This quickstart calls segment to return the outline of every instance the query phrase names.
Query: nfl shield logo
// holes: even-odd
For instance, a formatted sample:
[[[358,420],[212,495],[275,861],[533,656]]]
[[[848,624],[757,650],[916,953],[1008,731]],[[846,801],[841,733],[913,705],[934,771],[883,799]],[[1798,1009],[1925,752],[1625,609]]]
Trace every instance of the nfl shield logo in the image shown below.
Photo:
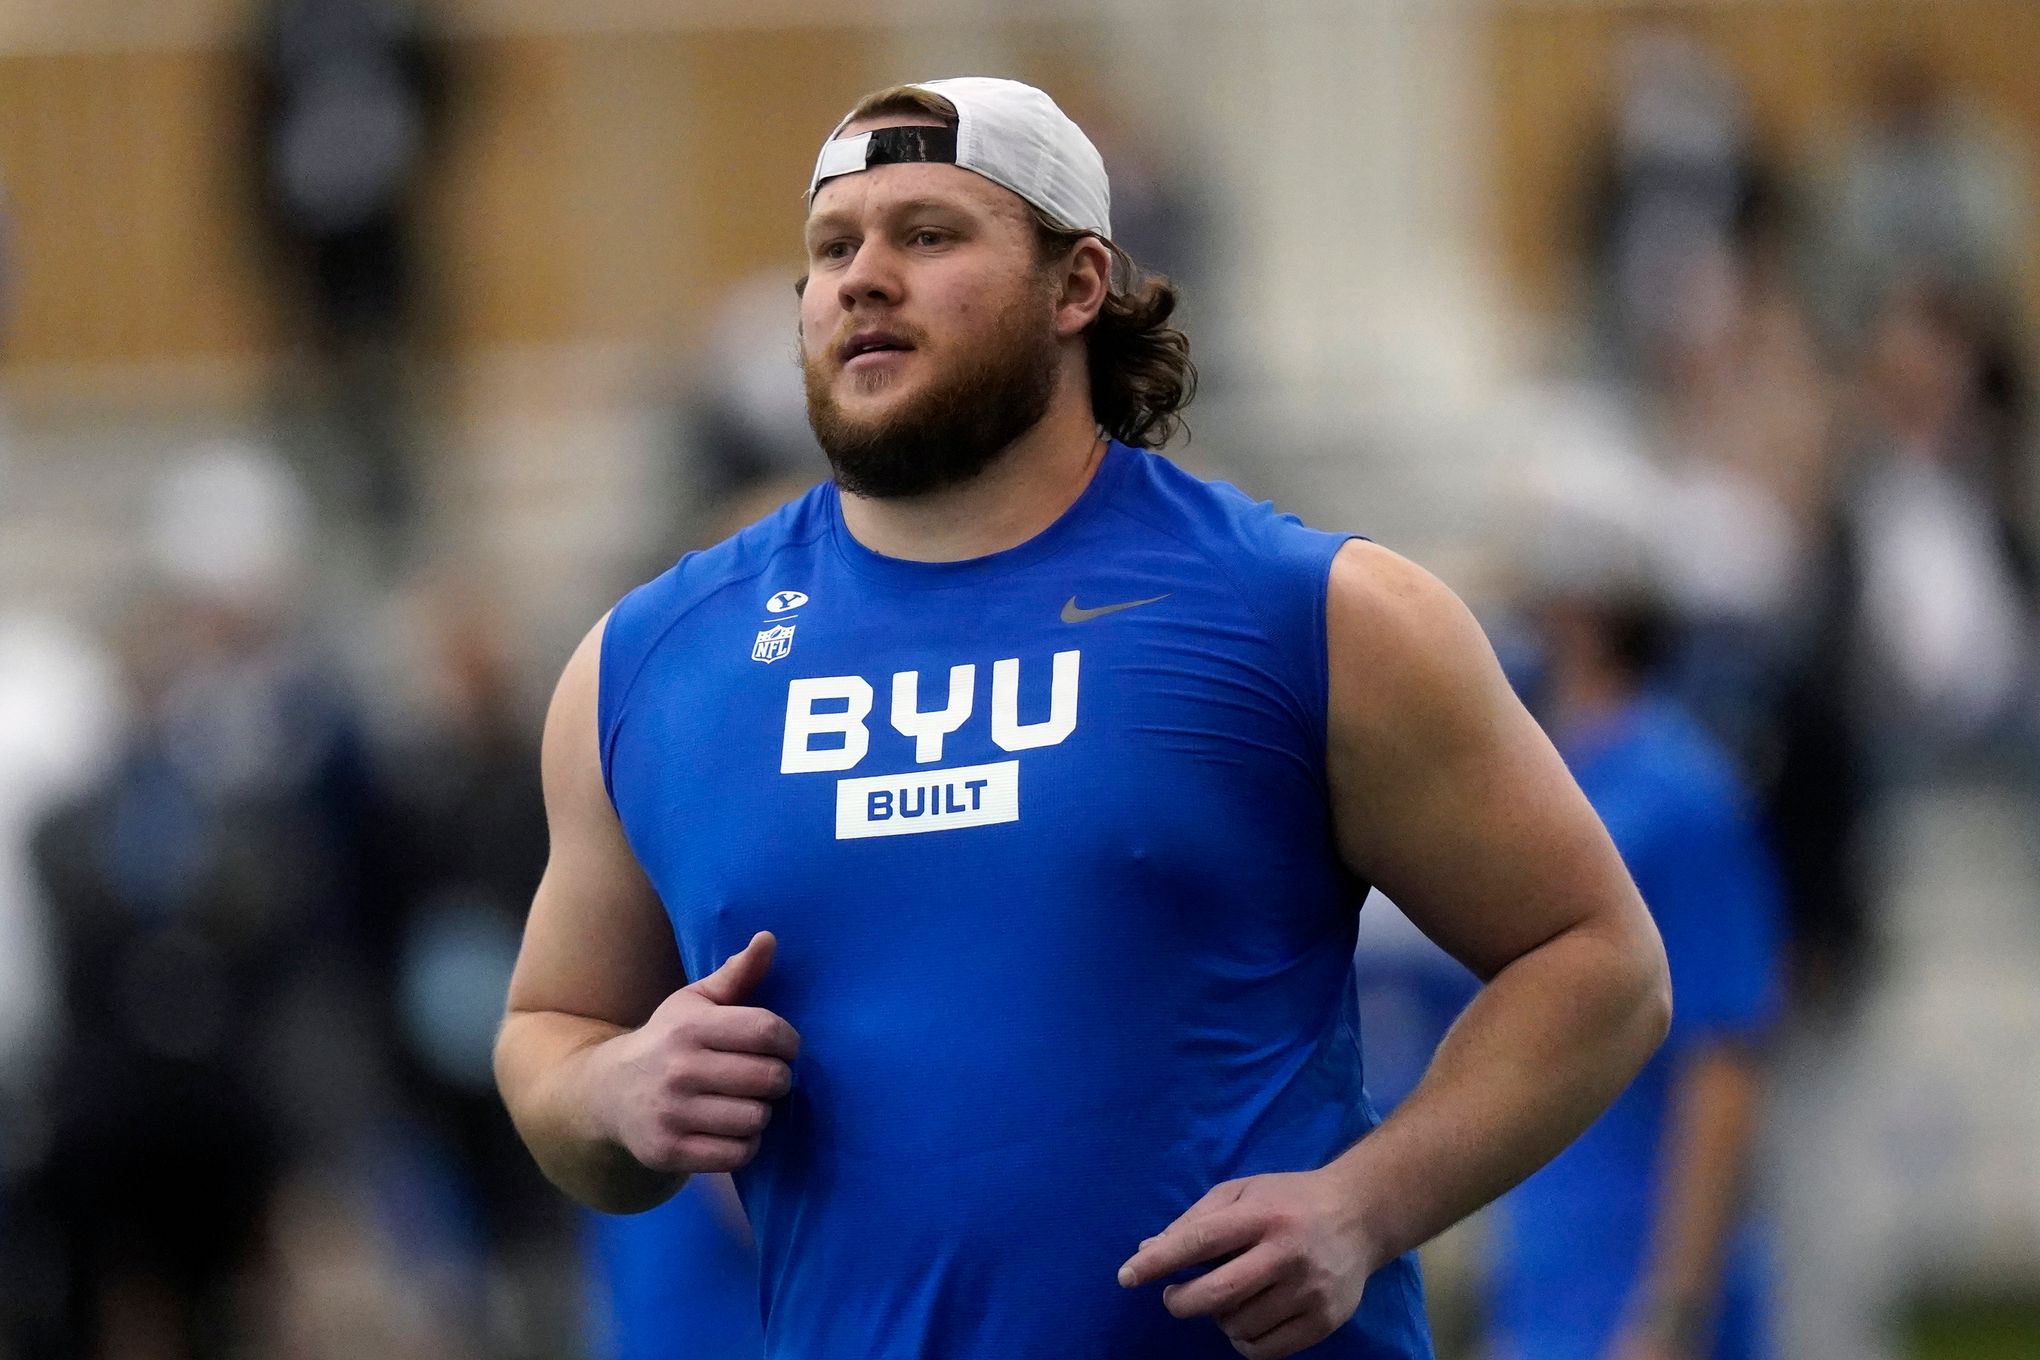
[[[768,663],[786,656],[789,652],[795,625],[776,625],[762,630],[757,635],[751,655],[753,660]]]

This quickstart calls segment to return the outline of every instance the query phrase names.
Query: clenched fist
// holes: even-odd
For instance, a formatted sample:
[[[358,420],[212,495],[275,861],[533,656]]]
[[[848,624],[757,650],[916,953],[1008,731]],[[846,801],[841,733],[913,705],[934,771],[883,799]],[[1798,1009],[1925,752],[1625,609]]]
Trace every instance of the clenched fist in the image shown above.
[[[768,972],[777,944],[770,932],[761,932],[716,971],[667,997],[643,1026],[604,1043],[601,1074],[594,1086],[595,1116],[602,1128],[637,1161],[652,1170],[673,1174],[732,1171],[750,1162],[772,1114],[772,1102],[788,1092],[800,1041],[791,1024],[771,1011],[743,1004]]]

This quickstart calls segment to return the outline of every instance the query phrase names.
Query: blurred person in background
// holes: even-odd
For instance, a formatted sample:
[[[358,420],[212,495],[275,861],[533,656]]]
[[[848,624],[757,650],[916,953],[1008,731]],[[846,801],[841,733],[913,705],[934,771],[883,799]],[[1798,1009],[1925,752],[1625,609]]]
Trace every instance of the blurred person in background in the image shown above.
[[[380,1045],[394,1076],[392,1153],[409,1164],[403,1175],[432,1190],[410,1210],[411,1232],[435,1244],[434,1304],[477,1354],[509,1360],[543,1360],[572,1351],[579,1299],[571,1217],[533,1166],[504,1115],[490,1072],[490,1054],[532,883],[544,866],[546,835],[529,714],[511,669],[497,612],[475,584],[448,573],[426,579],[402,598],[398,682],[382,687],[390,735],[380,742],[375,765],[389,808],[382,850],[387,897],[368,912],[373,939],[369,978],[379,1002]]]
[[[1867,803],[1848,697],[1837,688],[1820,611],[1838,469],[1839,394],[1825,367],[1808,311],[1788,263],[1787,225],[1781,220],[1752,225],[1727,240],[1694,248],[1668,284],[1671,317],[1644,349],[1633,389],[1661,590],[1666,653],[1654,683],[1699,721],[1735,762],[1773,840],[1783,881],[1794,999],[1818,1008],[1844,1004],[1859,972],[1865,936],[1864,885],[1854,854]]]
[[[1866,829],[1896,793],[1923,782],[1982,774],[2030,786],[2040,769],[2035,723],[2035,586],[2028,514],[2030,443],[2021,362],[1997,314],[1936,275],[1918,273],[1888,281],[1870,325],[1849,347],[1857,369],[1837,403],[1818,518],[1806,536],[1803,570],[1790,601],[1786,672],[1769,759],[1758,764],[1787,892],[1793,1002],[1810,1017],[1849,1015],[1878,963],[1872,904],[1880,891]]]
[[[1778,1160],[1788,1306],[1782,1319],[1793,1356],[1898,1355],[1905,1318],[1927,1291],[1971,1292],[1983,1243],[2006,1241],[2002,1222],[2031,1223],[2030,1123],[1997,1115],[2008,1065],[1990,1043],[2020,1025],[1987,1000],[1995,986],[2030,997],[2034,963],[2029,927],[2036,886],[2031,827],[2040,792],[2040,747],[2036,747],[2035,600],[2027,487],[2032,441],[2020,356],[1995,292],[1978,292],[1923,265],[1877,282],[1867,324],[1844,351],[1852,369],[1820,576],[1806,606],[1810,637],[1805,687],[1839,705],[1832,764],[1809,757],[1798,772],[1801,806],[1818,817],[1840,797],[1858,804],[1857,830],[1834,865],[1855,880],[1862,909],[1851,933],[1812,957],[1843,968],[1823,999],[1857,1004],[1811,1012],[1785,1056],[1791,1080],[1779,1086]]]
[[[1860,123],[1829,169],[1820,266],[1836,336],[1845,343],[1870,327],[1891,283],[1915,272],[1929,275],[1970,296],[2006,296],[2016,289],[2035,206],[2031,177],[2017,140],[2005,127],[1950,86],[1924,52],[1885,55],[1875,70]]]
[[[1576,566],[1544,574],[1534,610],[1544,649],[1532,704],[1612,836],[1663,937],[1677,998],[1671,1036],[1631,1086],[1577,1141],[1498,1204],[1490,1289],[1491,1355],[1497,1360],[1748,1360],[1771,1355],[1769,1269],[1746,1197],[1763,1102],[1762,1044],[1780,1009],[1778,889],[1747,792],[1724,750],[1656,684],[1668,623],[1650,573],[1608,560],[1580,570],[1582,534],[1564,550]]]
[[[35,1173],[47,1154],[50,1131],[44,1096],[55,1043],[57,992],[46,902],[33,860],[33,835],[52,805],[72,797],[98,777],[120,719],[116,677],[103,649],[68,622],[10,598],[0,606],[0,1358],[38,1360],[63,1349],[64,1320],[53,1306],[62,1277],[55,1265],[46,1182]],[[5,353],[14,294],[13,208],[0,181],[0,353]],[[0,400],[0,512],[11,512],[16,485],[12,430],[4,400]]]
[[[1790,677],[1797,606],[1807,591],[1826,501],[1832,399],[1806,321],[1785,283],[1753,242],[1696,250],[1674,282],[1676,321],[1666,324],[1642,358],[1643,380],[1635,390],[1642,442],[1649,450],[1664,533],[1658,538],[1666,607],[1676,625],[1668,682],[1750,773],[1762,778],[1774,765],[1780,702]]]
[[[1830,374],[1799,269],[1804,197],[1763,152],[1737,72],[1696,37],[1672,27],[1636,31],[1619,50],[1616,113],[1590,197],[1586,308],[1634,425],[1622,454],[1649,488],[1667,628],[1667,662],[1654,682],[1701,722],[1734,760],[1772,835],[1784,892],[1792,997],[1813,1009],[1835,1014],[1853,998],[1867,956],[1869,886],[1858,850],[1869,801],[1855,702],[1840,686],[1831,613],[1834,503],[1843,485],[1842,392]]]
[[[2036,584],[2029,526],[2022,501],[2030,459],[2022,367],[1993,311],[1964,289],[1929,272],[1892,279],[1859,348],[1861,361],[1851,422],[1844,434],[1845,474],[1828,539],[1828,603],[1835,664],[1858,721],[1857,742],[1878,782],[1889,786],[1982,767],[2024,778],[2034,773],[2034,616]]]
[[[249,168],[269,263],[290,306],[286,314],[317,360],[315,403],[308,409],[286,398],[280,431],[285,439],[315,441],[307,466],[321,493],[346,509],[342,523],[365,517],[379,532],[386,559],[403,548],[415,512],[419,410],[415,353],[430,301],[413,233],[440,139],[446,104],[446,70],[438,48],[428,39],[418,0],[263,0],[248,55],[251,82]]]
[[[47,1156],[51,1133],[44,1094],[60,1030],[48,905],[31,856],[34,833],[52,806],[70,800],[99,778],[121,719],[116,680],[109,660],[93,642],[58,620],[29,613],[0,612],[0,1356],[21,1360],[58,1356],[64,1348],[65,1322],[55,1304],[61,1293],[62,1277],[45,1181],[34,1173]]]
[[[269,1302],[264,1247],[278,1188],[290,1167],[329,1155],[366,1098],[360,1021],[361,903],[373,890],[371,786],[352,713],[296,626],[307,508],[293,480],[259,450],[223,446],[190,459],[166,477],[153,502],[148,536],[160,584],[127,612],[122,640],[134,712],[102,779],[45,818],[34,841],[58,977],[59,1024],[47,1098],[51,1131],[39,1185],[62,1275],[66,1356],[111,1359],[240,1355],[258,1333]]]
[[[1592,156],[1583,207],[1593,333],[1600,366],[1628,376],[1688,323],[1683,306],[1692,296],[1685,276],[1714,258],[1737,255],[1739,244],[1762,231],[1781,206],[1779,178],[1758,145],[1741,83],[1720,56],[1693,35],[1671,26],[1652,26],[1627,34],[1617,52],[1616,96],[1609,129]]]

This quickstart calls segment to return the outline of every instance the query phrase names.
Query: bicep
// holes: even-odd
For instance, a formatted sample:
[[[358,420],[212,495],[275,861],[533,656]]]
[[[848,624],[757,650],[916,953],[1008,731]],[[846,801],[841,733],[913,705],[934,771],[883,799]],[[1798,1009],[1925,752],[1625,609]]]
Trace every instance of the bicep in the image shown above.
[[[1580,926],[1605,924],[1624,936],[1654,931],[1605,829],[1545,735],[1514,695],[1477,623],[1456,596],[1422,570],[1375,545],[1357,541],[1343,548],[1334,563],[1328,601],[1329,767],[1336,835],[1349,866],[1394,901],[1433,940],[1484,979],[1549,939]]]
[[[509,993],[510,1011],[563,1011],[634,1028],[686,981],[671,928],[660,901],[625,838],[602,778],[597,721],[600,642],[606,619],[591,630],[568,663],[552,701],[545,727],[542,766],[550,844],[547,866],[534,897]]]

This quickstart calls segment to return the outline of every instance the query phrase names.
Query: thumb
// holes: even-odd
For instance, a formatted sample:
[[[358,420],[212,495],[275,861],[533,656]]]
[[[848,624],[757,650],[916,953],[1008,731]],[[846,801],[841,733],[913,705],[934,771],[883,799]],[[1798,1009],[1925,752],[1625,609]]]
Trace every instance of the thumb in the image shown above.
[[[738,1005],[744,1003],[764,978],[776,953],[776,939],[770,932],[758,932],[742,950],[733,955],[711,974],[687,986],[684,990],[698,994],[719,1005]]]

